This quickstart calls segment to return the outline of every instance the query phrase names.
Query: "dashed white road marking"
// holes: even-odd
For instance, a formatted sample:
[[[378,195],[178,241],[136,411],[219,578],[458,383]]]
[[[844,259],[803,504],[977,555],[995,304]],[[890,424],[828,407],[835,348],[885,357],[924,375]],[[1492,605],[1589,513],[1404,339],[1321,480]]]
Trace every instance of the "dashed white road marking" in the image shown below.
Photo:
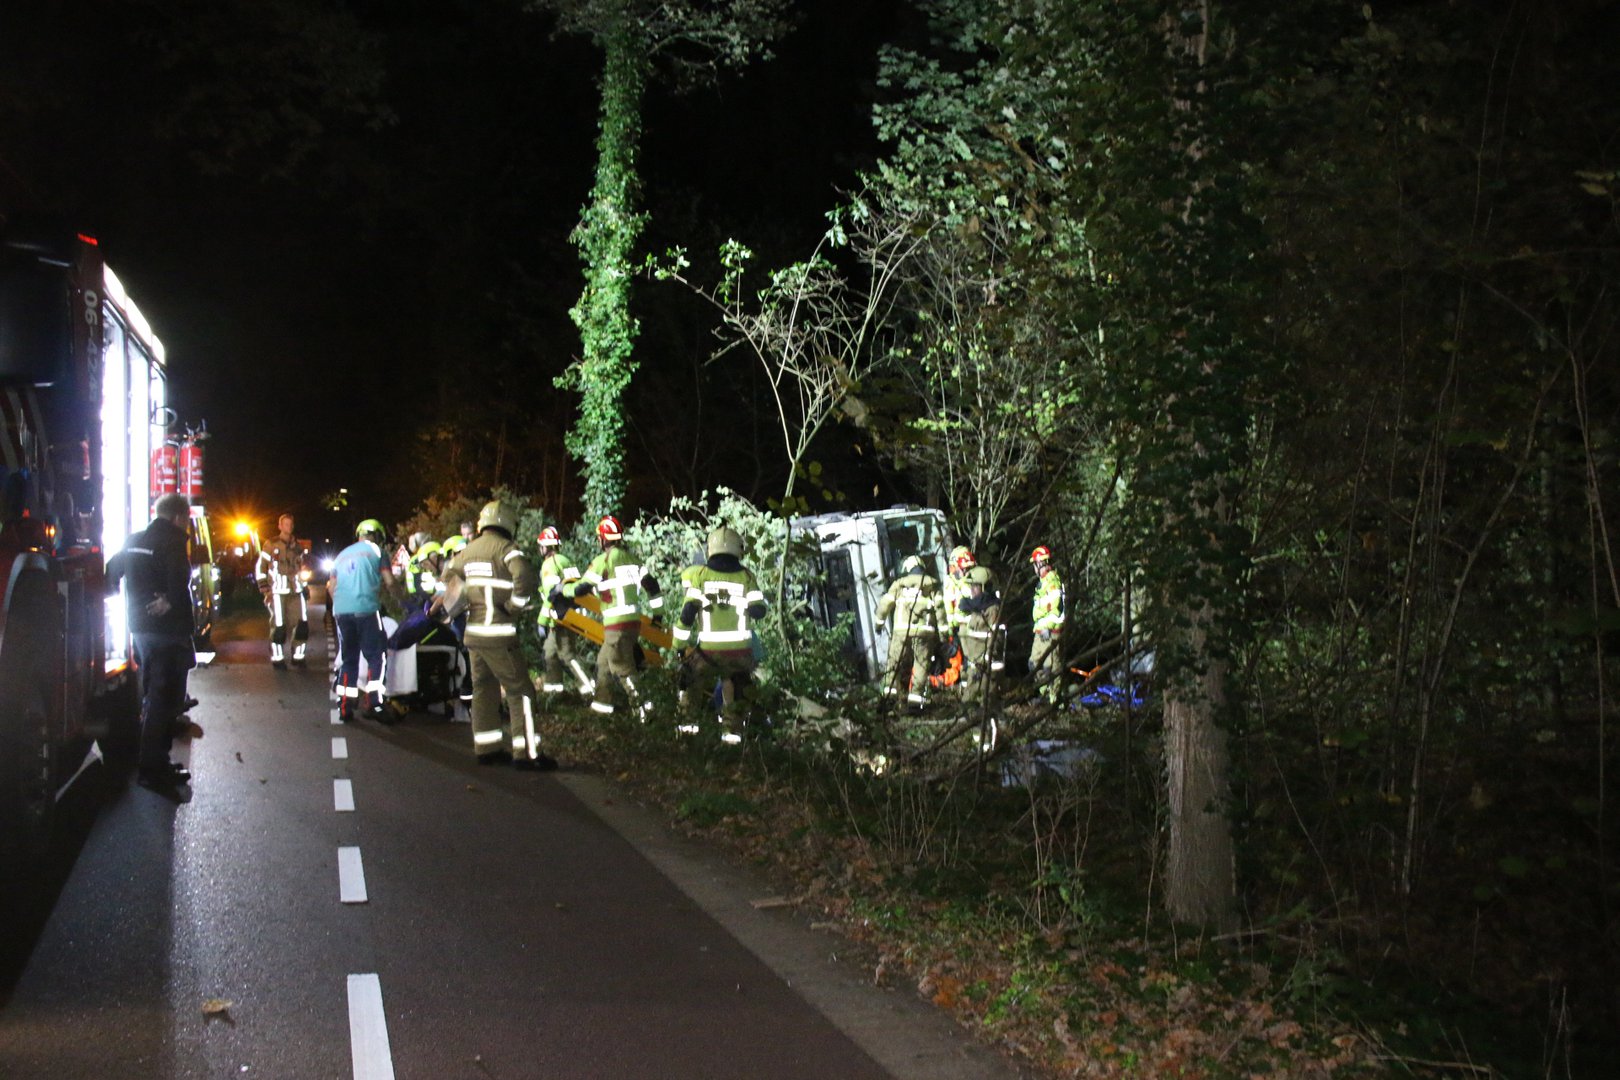
[[[367,896],[360,847],[339,847],[338,852],[338,865],[341,903],[350,904],[367,903]]]
[[[331,741],[332,745],[332,757],[335,759],[346,759],[348,756],[348,750],[346,737],[333,737]]]
[[[343,722],[338,709],[335,708],[330,710],[330,722],[335,725],[341,724]]]
[[[350,974],[347,978],[347,989],[351,1042],[351,1054],[354,1080],[395,1080],[378,974]]]
[[[355,812],[355,804],[352,783],[351,779],[337,778],[333,782],[334,809],[338,812]]]

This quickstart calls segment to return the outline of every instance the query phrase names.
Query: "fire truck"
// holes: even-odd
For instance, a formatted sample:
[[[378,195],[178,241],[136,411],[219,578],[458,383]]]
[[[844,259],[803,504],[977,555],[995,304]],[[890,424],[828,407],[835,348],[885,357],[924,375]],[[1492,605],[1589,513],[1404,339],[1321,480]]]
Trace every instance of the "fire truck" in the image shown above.
[[[106,592],[106,558],[147,522],[156,496],[186,483],[197,495],[192,514],[195,570],[207,559],[207,520],[200,504],[201,462],[199,433],[171,436],[163,346],[113,270],[105,265],[94,237],[0,225],[0,578],[0,867],[13,865],[44,847],[55,805],[109,745],[130,745],[139,707],[124,601]],[[174,451],[173,488],[169,487],[166,446]],[[202,579],[206,602],[212,600],[212,581]]]

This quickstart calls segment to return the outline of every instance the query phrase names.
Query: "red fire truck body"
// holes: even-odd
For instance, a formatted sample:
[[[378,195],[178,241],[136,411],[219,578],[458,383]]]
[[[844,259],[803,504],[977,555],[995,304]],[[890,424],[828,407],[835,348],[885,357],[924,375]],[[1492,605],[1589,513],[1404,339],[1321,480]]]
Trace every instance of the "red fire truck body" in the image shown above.
[[[148,521],[153,499],[153,450],[166,444],[172,414],[166,406],[164,348],[89,236],[23,236],[16,228],[0,231],[0,511],[0,848],[5,862],[38,850],[47,837],[53,807],[76,777],[100,754],[109,735],[128,738],[138,705],[123,597],[106,595],[106,558]]]

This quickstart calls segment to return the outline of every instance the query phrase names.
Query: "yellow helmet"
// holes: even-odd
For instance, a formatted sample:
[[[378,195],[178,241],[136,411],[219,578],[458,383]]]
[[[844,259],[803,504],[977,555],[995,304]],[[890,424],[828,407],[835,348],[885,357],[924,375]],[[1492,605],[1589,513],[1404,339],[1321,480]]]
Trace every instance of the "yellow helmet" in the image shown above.
[[[491,500],[482,508],[477,524],[477,532],[490,528],[500,529],[509,539],[516,534],[517,514],[510,506],[499,500]]]

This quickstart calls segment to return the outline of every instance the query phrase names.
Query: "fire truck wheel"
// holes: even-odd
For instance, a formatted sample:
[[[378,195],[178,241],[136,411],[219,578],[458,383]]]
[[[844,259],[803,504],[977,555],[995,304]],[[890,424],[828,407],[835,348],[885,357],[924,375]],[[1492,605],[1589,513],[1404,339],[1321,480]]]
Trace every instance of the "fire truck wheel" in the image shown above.
[[[47,847],[54,800],[57,719],[51,707],[60,695],[59,680],[53,680],[50,645],[61,641],[60,620],[51,583],[44,573],[29,573],[19,578],[12,596],[0,660],[0,824],[0,857],[6,862],[38,856]]]

